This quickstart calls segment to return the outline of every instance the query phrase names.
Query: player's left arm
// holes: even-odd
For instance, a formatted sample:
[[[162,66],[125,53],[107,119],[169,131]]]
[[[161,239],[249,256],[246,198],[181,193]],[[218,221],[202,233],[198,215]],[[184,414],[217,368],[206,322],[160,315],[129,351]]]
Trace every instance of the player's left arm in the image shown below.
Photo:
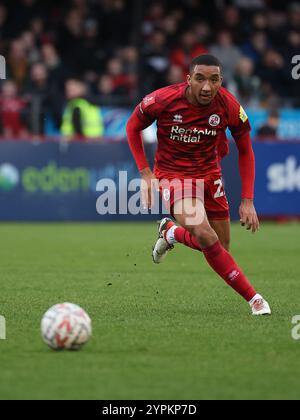
[[[229,112],[228,125],[230,129],[237,146],[239,155],[239,167],[242,183],[242,200],[239,211],[240,213],[240,219],[242,226],[245,226],[254,233],[259,230],[259,221],[254,204],[255,167],[255,158],[250,135],[251,131],[251,128],[248,117],[242,106],[239,103],[231,94],[228,94],[228,106]]]
[[[235,139],[239,154],[239,167],[242,183],[242,200],[239,211],[240,213],[240,219],[242,226],[245,226],[254,233],[259,230],[259,221],[254,204],[254,195],[255,173],[255,158],[250,135],[250,131],[249,131],[242,134]]]

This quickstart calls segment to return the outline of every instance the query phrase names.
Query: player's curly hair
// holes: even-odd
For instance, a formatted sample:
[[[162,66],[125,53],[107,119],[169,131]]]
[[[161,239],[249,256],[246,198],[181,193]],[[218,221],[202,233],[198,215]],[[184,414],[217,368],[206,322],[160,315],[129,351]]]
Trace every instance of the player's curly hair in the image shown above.
[[[190,66],[190,74],[192,74],[193,73],[196,66],[199,65],[214,66],[219,67],[222,71],[222,65],[219,59],[216,57],[212,55],[208,54],[203,54],[193,59]]]

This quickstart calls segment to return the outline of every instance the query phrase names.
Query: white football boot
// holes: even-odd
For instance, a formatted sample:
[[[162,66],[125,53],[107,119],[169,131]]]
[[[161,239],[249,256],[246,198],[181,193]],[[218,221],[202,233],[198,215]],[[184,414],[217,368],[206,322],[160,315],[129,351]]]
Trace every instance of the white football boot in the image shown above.
[[[169,226],[169,228],[175,225],[175,223],[169,218],[164,218],[159,224],[158,232],[159,232],[158,240],[153,248],[152,256],[153,258],[153,263],[158,264],[162,263],[168,254],[170,250],[174,249],[174,245],[170,245],[165,238],[166,238],[166,234]]]
[[[255,296],[250,303],[250,306],[252,310],[252,315],[255,316],[271,315],[272,313],[271,309],[267,301],[263,299],[260,295]]]

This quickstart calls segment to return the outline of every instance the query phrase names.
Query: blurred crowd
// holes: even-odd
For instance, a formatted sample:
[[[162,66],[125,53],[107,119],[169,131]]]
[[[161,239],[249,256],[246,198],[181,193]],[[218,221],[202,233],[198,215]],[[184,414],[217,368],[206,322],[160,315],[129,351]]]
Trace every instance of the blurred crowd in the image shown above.
[[[158,1],[126,0],[8,0],[0,2],[0,52],[7,60],[7,80],[1,83],[0,114],[2,136],[18,138],[29,134],[39,136],[46,133],[48,116],[57,129],[61,129],[62,125],[69,126],[74,117],[64,121],[64,112],[69,102],[82,98],[96,106],[132,106],[145,94],[168,84],[179,83],[185,79],[191,58],[206,52],[214,54],[223,62],[225,84],[246,107],[261,107],[271,109],[288,106],[300,108],[300,97],[299,84],[292,79],[292,56],[300,54],[300,3],[291,1],[247,0],[162,0]],[[78,131],[82,130],[79,122]]]

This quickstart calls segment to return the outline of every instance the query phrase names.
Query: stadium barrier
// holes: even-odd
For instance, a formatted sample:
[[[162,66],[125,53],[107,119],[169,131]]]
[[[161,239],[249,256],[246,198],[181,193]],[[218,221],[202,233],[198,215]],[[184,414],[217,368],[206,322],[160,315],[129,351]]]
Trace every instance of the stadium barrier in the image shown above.
[[[0,143],[0,220],[5,221],[91,221],[114,220],[150,220],[157,219],[157,215],[148,216],[144,215],[109,214],[100,216],[96,210],[96,203],[100,193],[95,190],[99,179],[113,180],[122,190],[127,188],[130,181],[138,177],[138,173],[127,143],[84,144],[80,143],[61,144],[48,142],[40,143],[5,141]],[[256,203],[259,214],[268,217],[300,217],[300,144],[275,143],[263,144],[254,144],[257,162]],[[235,220],[239,218],[238,213],[241,187],[238,172],[236,147],[232,145],[231,153],[224,161],[224,171],[227,193],[232,209],[232,216]],[[152,161],[156,145],[146,145],[147,153]],[[126,172],[128,180],[118,176],[120,171]]]
[[[108,139],[118,141],[126,136],[126,125],[133,109],[103,107],[101,110],[105,128],[105,137]],[[280,119],[278,131],[278,137],[283,141],[289,141],[295,139],[300,139],[300,109],[284,109],[280,111]],[[250,109],[252,108],[246,110],[252,127],[252,136],[255,137],[259,129],[267,120],[269,113],[269,111],[262,109]],[[54,122],[49,114],[46,119],[46,136],[53,137],[60,135],[59,129],[55,128]],[[155,141],[156,136],[155,123],[150,131],[149,129],[149,136],[151,141]]]
[[[296,139],[299,143],[300,133],[300,109],[284,109],[279,111],[279,116],[278,137],[282,141],[291,141]],[[247,112],[249,119],[251,123],[252,131],[252,136],[256,136],[259,130],[264,124],[267,120],[270,113],[268,110],[259,109],[255,110],[251,109],[248,109]]]

